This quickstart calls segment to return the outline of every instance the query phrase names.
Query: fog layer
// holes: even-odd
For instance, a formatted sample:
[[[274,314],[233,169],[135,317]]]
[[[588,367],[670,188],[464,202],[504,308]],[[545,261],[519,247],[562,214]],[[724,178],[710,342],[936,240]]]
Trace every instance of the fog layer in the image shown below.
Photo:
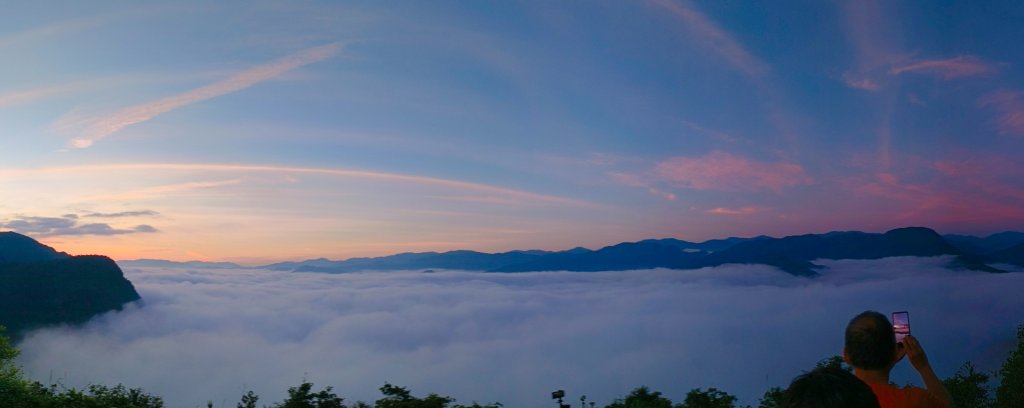
[[[715,387],[740,396],[741,403],[754,405],[768,386],[783,386],[818,360],[841,353],[843,328],[850,317],[863,310],[910,310],[911,325],[940,376],[948,376],[967,359],[986,370],[995,369],[1013,342],[1015,326],[1024,323],[1024,273],[990,274],[945,269],[948,258],[934,258],[893,258],[875,261],[817,261],[830,267],[817,279],[796,278],[765,266],[733,265],[692,271],[656,270],[593,273],[565,272],[506,274],[455,271],[358,273],[338,275],[247,270],[127,269],[126,276],[134,282],[145,303],[99,317],[80,329],[58,328],[35,331],[22,342],[20,362],[32,378],[79,387],[89,383],[123,384],[162,395],[171,407],[205,406],[206,400],[232,408],[246,389],[255,390],[266,404],[284,399],[287,388],[307,379],[319,387],[329,385],[349,401],[378,399],[377,389],[386,381],[411,388],[416,396],[431,392],[453,396],[461,403],[499,401],[512,408],[551,405],[550,390],[565,389],[570,402],[585,394],[600,407],[644,384],[680,403],[691,387]],[[896,383],[921,383],[904,361],[894,374]]]

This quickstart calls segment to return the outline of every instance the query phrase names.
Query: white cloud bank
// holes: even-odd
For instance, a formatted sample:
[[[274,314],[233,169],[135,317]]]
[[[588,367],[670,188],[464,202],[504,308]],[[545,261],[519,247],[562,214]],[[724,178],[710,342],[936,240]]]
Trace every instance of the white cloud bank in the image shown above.
[[[680,403],[690,388],[714,386],[739,396],[743,404],[753,404],[769,386],[783,386],[819,359],[840,353],[845,321],[864,309],[910,311],[914,333],[920,338],[940,376],[948,376],[966,359],[985,369],[995,368],[1011,345],[1015,327],[1024,322],[1024,273],[998,275],[950,271],[941,267],[948,259],[895,258],[878,261],[828,261],[831,269],[816,280],[796,278],[763,266],[729,266],[693,271],[652,270],[623,272],[494,274],[448,271],[433,273],[399,272],[334,275],[245,270],[130,269],[125,273],[134,282],[147,304],[104,316],[79,329],[50,329],[34,332],[22,344],[21,363],[32,377],[79,387],[91,382],[141,387],[165,397],[169,407],[233,406],[245,389],[254,389],[266,404],[284,399],[286,389],[306,378],[320,386],[331,385],[349,401],[378,399],[377,388],[386,381],[411,388],[416,396],[435,391],[464,403],[502,401],[508,408],[551,405],[550,390],[565,389],[571,402],[584,393],[601,407],[640,385],[648,385]],[[901,365],[893,380],[918,382],[909,368]]]

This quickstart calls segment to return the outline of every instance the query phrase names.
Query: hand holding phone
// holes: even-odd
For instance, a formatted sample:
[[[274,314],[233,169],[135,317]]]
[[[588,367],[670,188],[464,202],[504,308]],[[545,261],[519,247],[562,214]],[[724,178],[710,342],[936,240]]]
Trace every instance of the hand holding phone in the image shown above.
[[[903,343],[904,338],[911,333],[909,319],[909,312],[906,311],[892,312],[892,321],[895,337],[897,343]]]

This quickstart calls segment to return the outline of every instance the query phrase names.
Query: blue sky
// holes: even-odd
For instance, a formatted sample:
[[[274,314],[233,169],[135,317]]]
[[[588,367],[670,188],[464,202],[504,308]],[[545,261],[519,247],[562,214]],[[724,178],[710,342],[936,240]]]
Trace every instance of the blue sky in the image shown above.
[[[117,258],[209,259],[254,262],[324,256],[332,258],[460,248],[490,251],[594,247],[657,236],[701,240],[728,236],[779,235],[853,229],[875,231],[910,225],[930,226],[944,233],[985,234],[1024,227],[1024,86],[1020,22],[1024,7],[1014,2],[893,4],[885,2],[698,2],[654,0],[631,2],[416,2],[381,4],[374,2],[255,2],[146,4],[13,2],[0,17],[0,111],[0,229],[16,230],[73,253],[105,253]]]

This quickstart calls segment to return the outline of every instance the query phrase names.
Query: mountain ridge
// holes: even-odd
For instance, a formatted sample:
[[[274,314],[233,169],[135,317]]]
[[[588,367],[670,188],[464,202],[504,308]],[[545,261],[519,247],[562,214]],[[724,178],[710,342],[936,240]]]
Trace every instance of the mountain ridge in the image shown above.
[[[624,242],[597,249],[578,247],[563,251],[519,250],[496,253],[461,250],[441,252],[409,252],[377,257],[359,257],[336,261],[325,258],[274,263],[253,268],[298,272],[342,273],[364,271],[440,269],[484,270],[494,272],[573,271],[582,272],[658,268],[691,269],[738,263],[771,265],[796,276],[815,276],[822,266],[812,263],[817,259],[877,259],[895,256],[953,256],[948,267],[996,273],[1003,271],[988,264],[1007,264],[1024,266],[1024,246],[1012,246],[1024,244],[1024,233],[1008,231],[984,237],[957,235],[941,235],[931,229],[923,227],[904,227],[881,233],[855,231],[835,231],[818,234],[795,235],[778,238],[763,235],[747,238],[733,237],[694,242],[671,238],[646,239],[634,242]],[[177,266],[236,268],[237,263],[174,262]],[[136,266],[135,261],[120,261],[125,265]]]
[[[343,273],[365,271],[448,269],[481,270],[492,272],[576,271],[582,272],[658,268],[693,269],[729,264],[760,264],[773,266],[796,276],[815,276],[823,266],[813,263],[817,259],[877,259],[895,256],[953,256],[949,268],[997,273],[1004,271],[989,264],[1004,264],[1024,266],[1024,233],[1008,231],[981,237],[954,234],[942,235],[927,227],[903,227],[880,233],[856,231],[833,231],[824,233],[795,235],[778,238],[762,235],[747,238],[733,237],[694,242],[671,238],[646,239],[634,242],[624,242],[595,249],[579,247],[561,251],[517,250],[496,253],[462,250],[439,252],[409,252],[377,257],[358,257],[341,260],[322,258],[274,263],[250,268],[297,272]],[[183,262],[142,259],[118,262],[127,267],[150,266],[233,269],[246,267],[234,263],[194,261]]]
[[[95,316],[109,311],[120,310],[124,305],[141,299],[131,282],[126,279],[117,264],[107,256],[95,255],[72,256],[42,244],[29,237],[11,232],[0,232],[0,318],[0,325],[5,326],[9,334],[17,338],[29,330],[41,327],[62,324],[81,324]]]

